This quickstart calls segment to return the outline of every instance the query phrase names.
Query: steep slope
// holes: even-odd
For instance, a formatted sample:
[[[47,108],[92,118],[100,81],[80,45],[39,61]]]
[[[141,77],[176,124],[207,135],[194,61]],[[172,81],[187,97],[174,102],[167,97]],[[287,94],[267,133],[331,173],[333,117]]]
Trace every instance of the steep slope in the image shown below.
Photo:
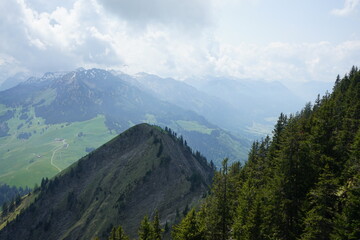
[[[186,205],[192,206],[198,204],[203,195],[207,192],[212,176],[212,170],[201,156],[195,157],[187,146],[173,135],[158,128],[145,124],[141,124],[131,128],[93,152],[84,157],[50,181],[43,181],[42,186],[23,202],[33,202],[26,208],[21,210],[21,214],[0,231],[0,239],[37,239],[90,239],[95,236],[103,237],[107,235],[111,226],[122,225],[127,233],[133,237],[136,235],[138,226],[144,215],[152,215],[158,209],[162,226],[167,222],[171,224],[175,221],[177,211],[183,211]]]
[[[208,159],[218,163],[223,157],[228,157],[232,160],[245,160],[249,145],[248,141],[234,136],[210,123],[203,117],[193,112],[160,100],[154,96],[143,91],[107,71],[96,69],[86,70],[81,69],[68,73],[47,73],[41,78],[32,78],[17,86],[0,93],[0,181],[12,185],[32,187],[34,183],[39,183],[42,177],[51,177],[87,153],[133,125],[145,122],[158,125],[163,127],[168,126],[185,137],[191,147],[202,152]]]

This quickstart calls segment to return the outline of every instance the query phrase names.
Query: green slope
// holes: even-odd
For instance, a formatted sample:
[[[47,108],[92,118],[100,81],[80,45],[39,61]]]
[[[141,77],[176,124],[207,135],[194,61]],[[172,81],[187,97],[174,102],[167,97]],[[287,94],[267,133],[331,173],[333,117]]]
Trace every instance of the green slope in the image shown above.
[[[112,138],[115,134],[110,132],[104,123],[105,119],[104,116],[99,116],[90,120],[79,122],[56,124],[46,124],[42,118],[37,118],[31,110],[29,118],[33,117],[31,121],[23,120],[20,119],[21,113],[21,109],[15,109],[15,117],[7,121],[9,128],[9,132],[10,136],[0,138],[0,154],[1,158],[0,165],[0,182],[6,183],[10,185],[33,187],[35,183],[39,183],[42,177],[51,177],[74,162],[79,158],[85,155],[87,150],[95,149]],[[28,133],[32,135],[27,139],[19,139],[18,136],[24,133]]]

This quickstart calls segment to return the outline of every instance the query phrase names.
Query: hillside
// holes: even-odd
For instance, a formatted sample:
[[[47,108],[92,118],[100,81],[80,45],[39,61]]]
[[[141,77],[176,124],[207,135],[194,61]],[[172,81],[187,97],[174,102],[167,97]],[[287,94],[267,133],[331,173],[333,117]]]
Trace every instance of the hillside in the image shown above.
[[[46,73],[42,78],[31,78],[13,88],[0,92],[0,183],[6,183],[10,185],[33,187],[35,183],[39,183],[42,177],[51,177],[84,155],[112,138],[117,134],[136,124],[145,123],[155,124],[163,127],[167,126],[185,137],[191,147],[202,152],[209,159],[218,164],[222,158],[229,157],[233,160],[244,161],[250,145],[248,141],[234,136],[213,124],[209,123],[205,118],[195,113],[159,99],[122,80],[121,76],[115,76],[107,71],[99,69],[88,70],[80,69],[69,73]]]
[[[360,92],[360,71],[354,66],[350,72],[341,79],[337,77],[332,93],[317,98],[314,105],[308,104],[297,114],[288,116],[281,114],[274,129],[274,135],[272,139],[268,138],[254,142],[249,155],[249,161],[242,167],[239,163],[228,166],[225,160],[221,171],[217,172],[210,195],[197,213],[191,211],[173,233],[174,239],[179,240],[186,236],[196,236],[200,239],[260,239],[315,240],[360,239]]]
[[[146,124],[141,124],[131,128],[81,159],[76,163],[62,172],[50,181],[44,180],[39,188],[31,195],[22,200],[23,204],[15,211],[22,212],[17,218],[0,231],[0,239],[37,239],[92,239],[95,235],[104,238],[108,233],[111,226],[123,225],[125,231],[133,237],[136,236],[139,224],[144,215],[152,216],[157,209],[160,213],[161,225],[172,224],[176,219],[177,212],[182,212],[186,206],[196,206],[207,191],[212,177],[212,170],[201,156],[195,156],[182,140],[177,138],[171,133]]]

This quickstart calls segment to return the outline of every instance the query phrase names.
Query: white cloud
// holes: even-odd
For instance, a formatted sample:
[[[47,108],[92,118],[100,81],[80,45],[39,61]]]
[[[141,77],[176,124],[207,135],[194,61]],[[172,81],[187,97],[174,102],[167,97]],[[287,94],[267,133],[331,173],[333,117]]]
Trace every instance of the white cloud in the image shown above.
[[[330,81],[339,73],[343,74],[353,65],[359,64],[360,54],[360,41],[356,40],[337,43],[326,42],[300,43],[273,42],[261,44],[244,43],[228,44],[221,40],[221,36],[214,36],[211,24],[211,5],[206,5],[207,1],[173,1],[157,0],[152,2],[143,0],[139,2],[143,4],[138,12],[135,4],[128,1],[88,0],[66,1],[67,5],[55,4],[45,8],[35,7],[24,0],[0,1],[0,34],[2,38],[0,42],[0,83],[8,74],[14,74],[14,69],[23,69],[38,73],[50,71],[70,70],[79,67],[97,67],[122,70],[131,73],[142,71],[181,79],[213,75],[221,75],[272,80],[280,80],[284,82],[307,81],[313,80]],[[43,0],[32,0],[39,5]],[[195,3],[196,9],[190,9]],[[126,9],[135,13],[126,13]],[[108,13],[111,7],[113,14]],[[62,1],[54,0],[57,4]]]
[[[112,64],[121,62],[121,60],[114,52],[111,45],[107,39],[101,39],[100,35],[95,35],[93,29],[109,29],[103,26],[106,22],[96,2],[92,1],[79,0],[74,3],[71,8],[57,7],[50,12],[39,12],[32,8],[23,0],[14,1],[2,1],[0,5],[2,13],[0,15],[1,28],[0,32],[2,39],[0,46],[0,53],[13,57],[19,65],[34,72],[39,72],[63,70],[67,70],[82,66],[91,66]]]
[[[99,4],[102,4],[108,11],[125,20],[134,27],[146,28],[148,26],[152,24],[160,24],[162,25],[181,28],[187,31],[194,30],[198,31],[211,22],[211,11],[212,1],[198,0],[184,0],[180,1],[176,0],[154,0],[150,1],[146,0],[97,0]]]
[[[358,64],[355,60],[360,58],[360,41],[350,41],[338,44],[332,44],[328,42],[311,43],[293,44],[277,42],[264,45],[251,44],[227,45],[221,45],[218,58],[213,58],[211,69],[216,69],[216,74],[234,76],[241,78],[248,78],[272,80],[279,80],[283,82],[312,81],[333,81],[335,76],[339,73],[342,74],[349,70],[352,65]]]
[[[331,13],[338,16],[345,16],[349,15],[355,11],[357,11],[356,10],[360,3],[360,0],[345,0],[344,7],[341,9],[333,9]]]

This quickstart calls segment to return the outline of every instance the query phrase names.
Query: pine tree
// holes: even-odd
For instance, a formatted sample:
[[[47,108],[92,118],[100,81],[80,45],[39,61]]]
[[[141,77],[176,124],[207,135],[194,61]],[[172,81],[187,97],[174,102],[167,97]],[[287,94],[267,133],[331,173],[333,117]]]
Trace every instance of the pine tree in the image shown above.
[[[350,180],[347,187],[348,188],[344,193],[344,199],[342,199],[342,212],[338,213],[334,221],[334,230],[331,235],[331,239],[334,240],[342,239],[343,240],[356,240],[360,239],[360,172],[356,177]]]
[[[277,219],[276,221],[281,220],[275,224],[277,224],[280,237],[288,240],[295,239],[301,233],[302,229],[301,224],[303,215],[302,214],[302,205],[307,193],[313,182],[313,173],[311,161],[310,146],[306,132],[301,124],[300,125],[301,116],[289,118],[287,127],[284,131],[281,141],[281,148],[277,157],[277,164],[272,188],[276,191],[274,197],[280,199],[278,213],[274,213],[278,215],[273,217]]]
[[[337,200],[336,192],[338,187],[335,179],[328,166],[326,166],[323,173],[321,175],[318,182],[313,190],[309,194],[311,208],[307,213],[307,215],[304,221],[305,226],[305,230],[302,236],[301,240],[326,240],[330,239],[330,235],[333,230],[333,220],[335,216],[335,204]]]
[[[148,218],[148,216],[145,216],[142,221],[140,225],[139,232],[139,240],[152,240],[153,235],[153,231],[152,226]]]
[[[153,232],[153,236],[152,239],[155,240],[161,240],[162,238],[162,232],[165,231],[161,228],[160,224],[160,220],[158,211],[156,211],[152,225]]]
[[[116,229],[117,228],[113,227],[111,232],[110,233],[109,238],[107,239],[111,240],[115,240],[116,238]]]
[[[228,238],[231,225],[232,225],[232,206],[231,191],[232,187],[229,187],[232,181],[229,181],[228,170],[228,159],[224,159],[222,163],[222,167],[220,171],[215,173],[211,194],[203,205],[200,211],[203,219],[199,223],[204,233],[206,239],[223,240]]]
[[[120,225],[116,230],[115,236],[115,240],[129,240],[129,238],[125,233],[122,227]]]
[[[360,129],[356,135],[352,148],[351,152],[351,156],[347,164],[345,174],[347,180],[342,188],[341,187],[340,194],[341,200],[340,204],[342,212],[338,213],[335,219],[334,228],[331,239],[335,240],[339,239],[350,240],[360,239]]]
[[[177,225],[173,227],[172,236],[174,240],[200,240],[204,239],[198,223],[196,213],[194,209],[191,209],[184,219]]]

